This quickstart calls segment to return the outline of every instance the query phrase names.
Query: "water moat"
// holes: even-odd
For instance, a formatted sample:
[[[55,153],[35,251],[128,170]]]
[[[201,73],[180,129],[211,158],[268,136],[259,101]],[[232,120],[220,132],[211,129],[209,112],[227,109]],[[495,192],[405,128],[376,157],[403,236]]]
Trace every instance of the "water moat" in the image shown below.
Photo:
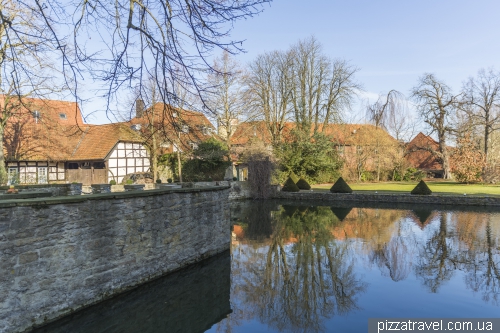
[[[486,209],[460,210],[427,206],[381,207],[358,207],[322,205],[313,206],[283,201],[242,201],[231,203],[231,218],[233,225],[231,250],[205,261],[33,331],[37,333],[74,332],[124,332],[128,333],[175,332],[366,332],[369,318],[377,317],[446,318],[497,317],[500,312],[500,211]]]

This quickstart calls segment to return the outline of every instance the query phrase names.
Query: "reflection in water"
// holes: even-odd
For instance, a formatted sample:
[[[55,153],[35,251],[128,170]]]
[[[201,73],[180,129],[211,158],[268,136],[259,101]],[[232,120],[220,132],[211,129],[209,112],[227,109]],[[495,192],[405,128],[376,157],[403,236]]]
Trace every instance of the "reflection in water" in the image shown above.
[[[127,293],[98,304],[34,331],[33,333],[147,333],[170,332],[196,333],[205,331],[231,312],[229,300],[230,286],[230,255],[228,251],[224,253],[183,270],[169,275],[142,286]]]
[[[265,246],[254,252],[247,245],[233,250],[233,274],[235,275],[234,266],[238,263],[237,274],[244,277],[241,281],[233,278],[233,295],[235,291],[238,298],[244,299],[244,313],[256,317],[279,331],[324,331],[323,319],[339,314],[345,314],[357,308],[357,297],[367,287],[353,271],[353,260],[348,242],[338,242],[334,240],[333,229],[339,222],[329,207],[283,206],[277,211],[267,210],[265,218],[261,207],[254,207],[259,203],[251,203],[249,211],[254,212],[259,211],[259,223],[263,220],[272,220],[272,232]]]
[[[231,253],[170,276],[62,320],[35,332],[135,332],[231,332],[365,332],[369,317],[481,317],[498,317],[500,295],[500,214],[481,211],[444,211],[434,207],[431,211],[412,206],[401,209],[294,205],[289,202],[232,202],[233,239]]]
[[[237,332],[241,326],[247,332],[249,325],[260,325],[258,330],[269,332],[309,332],[338,331],[339,318],[352,318],[359,323],[374,315],[365,311],[365,306],[388,316],[409,316],[406,312],[396,313],[400,307],[396,304],[385,306],[392,311],[386,313],[376,305],[386,300],[370,294],[377,292],[390,298],[401,297],[402,308],[411,307],[411,316],[418,317],[420,313],[430,316],[424,310],[434,301],[430,295],[441,293],[440,299],[451,311],[460,305],[454,301],[446,302],[445,295],[454,295],[449,291],[442,293],[444,287],[453,282],[453,291],[464,297],[463,304],[474,301],[474,295],[480,293],[482,303],[498,306],[500,289],[500,225],[498,215],[484,212],[450,212],[414,207],[404,210],[366,208],[309,206],[286,203],[279,205],[275,202],[239,202],[240,209],[233,213],[237,241],[233,242],[232,255],[231,315],[216,326],[216,332]],[[392,294],[392,283],[403,283],[406,291],[414,294],[411,301],[403,294]]]

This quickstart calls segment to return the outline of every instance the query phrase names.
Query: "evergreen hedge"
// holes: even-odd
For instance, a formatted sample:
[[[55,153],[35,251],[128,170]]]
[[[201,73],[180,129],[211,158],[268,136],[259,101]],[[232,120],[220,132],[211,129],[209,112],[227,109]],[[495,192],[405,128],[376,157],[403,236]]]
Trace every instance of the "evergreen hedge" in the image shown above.
[[[296,183],[299,189],[304,190],[310,190],[311,188],[311,187],[308,183],[304,178],[300,178]]]
[[[291,173],[290,171],[289,177],[295,184],[299,181],[299,177],[292,171]]]
[[[422,179],[417,185],[411,192],[412,195],[431,195],[432,193],[432,192],[425,182]]]
[[[335,193],[352,193],[352,190],[348,184],[344,181],[342,177],[340,177],[331,188],[330,191],[330,192]]]
[[[291,178],[292,177],[288,177],[287,181],[285,182],[283,186],[282,191],[289,192],[299,192],[300,189],[299,188]]]

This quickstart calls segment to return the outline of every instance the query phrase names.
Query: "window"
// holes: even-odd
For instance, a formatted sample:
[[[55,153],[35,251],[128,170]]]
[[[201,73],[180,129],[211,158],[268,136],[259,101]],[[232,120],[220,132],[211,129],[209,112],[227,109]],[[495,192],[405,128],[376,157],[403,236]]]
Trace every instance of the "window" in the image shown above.
[[[181,130],[183,133],[188,133],[189,131],[189,126],[187,125],[182,125]]]
[[[48,179],[47,177],[48,173],[47,171],[47,167],[38,167],[38,184],[44,184],[48,183]]]
[[[198,148],[198,144],[194,142],[192,142],[191,141],[190,146],[192,149],[197,149]]]
[[[19,183],[19,175],[18,168],[16,167],[9,167],[8,170],[8,178],[7,183],[8,185],[17,184]]]
[[[103,162],[94,162],[93,165],[94,169],[105,169],[105,163]]]
[[[66,113],[59,113],[59,115],[60,119],[65,120],[67,119],[67,117]]]
[[[204,135],[211,135],[212,133],[212,128],[211,128],[207,126],[203,126],[202,129],[203,136]]]

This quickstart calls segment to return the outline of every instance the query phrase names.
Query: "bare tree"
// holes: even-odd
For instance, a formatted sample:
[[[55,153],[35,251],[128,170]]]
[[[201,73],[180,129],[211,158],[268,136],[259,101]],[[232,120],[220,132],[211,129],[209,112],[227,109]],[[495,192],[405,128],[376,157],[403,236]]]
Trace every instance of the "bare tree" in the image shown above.
[[[208,83],[213,86],[208,93],[205,99],[207,106],[211,111],[218,127],[218,133],[225,141],[230,151],[231,146],[231,142],[230,138],[235,131],[239,121],[243,120],[246,109],[246,100],[243,88],[244,73],[240,66],[231,56],[228,52],[224,52],[221,56],[215,59],[213,68],[217,71],[208,75]]]
[[[470,77],[464,84],[462,90],[463,94],[462,99],[462,109],[470,120],[469,124],[480,127],[483,136],[482,141],[485,158],[488,161],[490,141],[491,134],[500,128],[500,73],[491,69],[480,69],[476,78]],[[468,132],[470,133],[471,128],[468,128]]]
[[[241,51],[241,42],[229,40],[230,32],[235,21],[253,16],[261,11],[261,6],[271,0],[243,0],[239,1],[223,0],[205,0],[201,1],[185,0],[167,0],[90,1],[78,0],[71,1],[57,0],[32,0],[27,2],[20,2],[29,10],[39,13],[45,19],[42,29],[49,31],[57,43],[64,60],[63,64],[71,70],[67,71],[72,79],[78,79],[87,72],[96,80],[105,84],[101,92],[108,100],[107,111],[111,110],[110,106],[112,101],[119,98],[123,92],[147,89],[143,84],[152,76],[158,81],[158,88],[171,86],[172,81],[194,94],[200,95],[204,88],[202,72],[212,69],[206,58],[215,50],[220,49],[233,53]],[[168,103],[179,98],[172,90],[159,90],[162,103]],[[48,19],[55,11],[59,20],[55,22]],[[60,31],[68,31],[68,26],[70,32],[67,36],[61,35]],[[74,93],[78,97],[78,92],[75,87]],[[72,49],[74,56],[68,54]],[[90,46],[89,37],[93,39]]]
[[[438,150],[430,151],[442,162],[443,168],[443,178],[447,179],[451,178],[449,159],[449,152],[446,143],[448,136],[453,130],[450,121],[451,116],[455,113],[460,95],[453,95],[450,88],[443,82],[439,80],[432,74],[425,74],[419,80],[418,84],[412,90],[412,96],[417,105],[417,109],[421,117],[430,128],[430,134],[436,133],[438,141]]]
[[[53,66],[53,59],[57,59],[55,40],[44,27],[44,17],[38,12],[31,10],[25,2],[10,0],[0,0],[0,136],[0,183],[4,183],[6,179],[4,148],[4,133],[11,119],[30,116],[32,111],[32,106],[27,97],[43,97],[58,92],[64,87],[65,83],[58,83],[54,81],[57,71]]]
[[[314,134],[318,131],[321,124],[325,127],[329,122],[337,123],[341,121],[343,112],[350,107],[354,98],[361,89],[361,85],[354,80],[354,76],[358,69],[344,60],[333,60],[323,55],[321,45],[313,36],[292,46],[289,51],[293,56],[292,96],[291,101],[294,116],[298,127],[308,133],[312,127]]]
[[[261,55],[250,65],[250,75],[247,83],[251,94],[255,112],[259,113],[267,126],[274,144],[278,143],[287,120],[294,119],[299,130],[308,134],[313,130],[313,135],[322,130],[330,123],[337,123],[342,120],[344,111],[350,107],[354,98],[361,88],[360,84],[354,80],[354,76],[358,69],[343,60],[333,60],[325,56],[322,52],[320,44],[313,36],[294,44],[286,51],[275,51]]]
[[[383,96],[381,94],[376,102],[368,106],[366,111],[369,118],[375,125],[377,129],[382,128],[387,130],[389,124],[394,125],[398,133],[402,128],[403,122],[399,119],[404,117],[407,111],[406,99],[400,91],[392,90]],[[380,181],[380,144],[379,131],[375,131],[375,149],[377,169],[377,181]]]
[[[291,52],[274,51],[259,56],[250,64],[249,69],[250,73],[246,82],[247,88],[250,95],[250,104],[253,112],[257,113],[257,117],[263,120],[270,134],[272,143],[275,144],[280,141],[285,124],[290,115],[290,107],[292,91],[292,78],[293,74],[291,70],[293,59]]]

